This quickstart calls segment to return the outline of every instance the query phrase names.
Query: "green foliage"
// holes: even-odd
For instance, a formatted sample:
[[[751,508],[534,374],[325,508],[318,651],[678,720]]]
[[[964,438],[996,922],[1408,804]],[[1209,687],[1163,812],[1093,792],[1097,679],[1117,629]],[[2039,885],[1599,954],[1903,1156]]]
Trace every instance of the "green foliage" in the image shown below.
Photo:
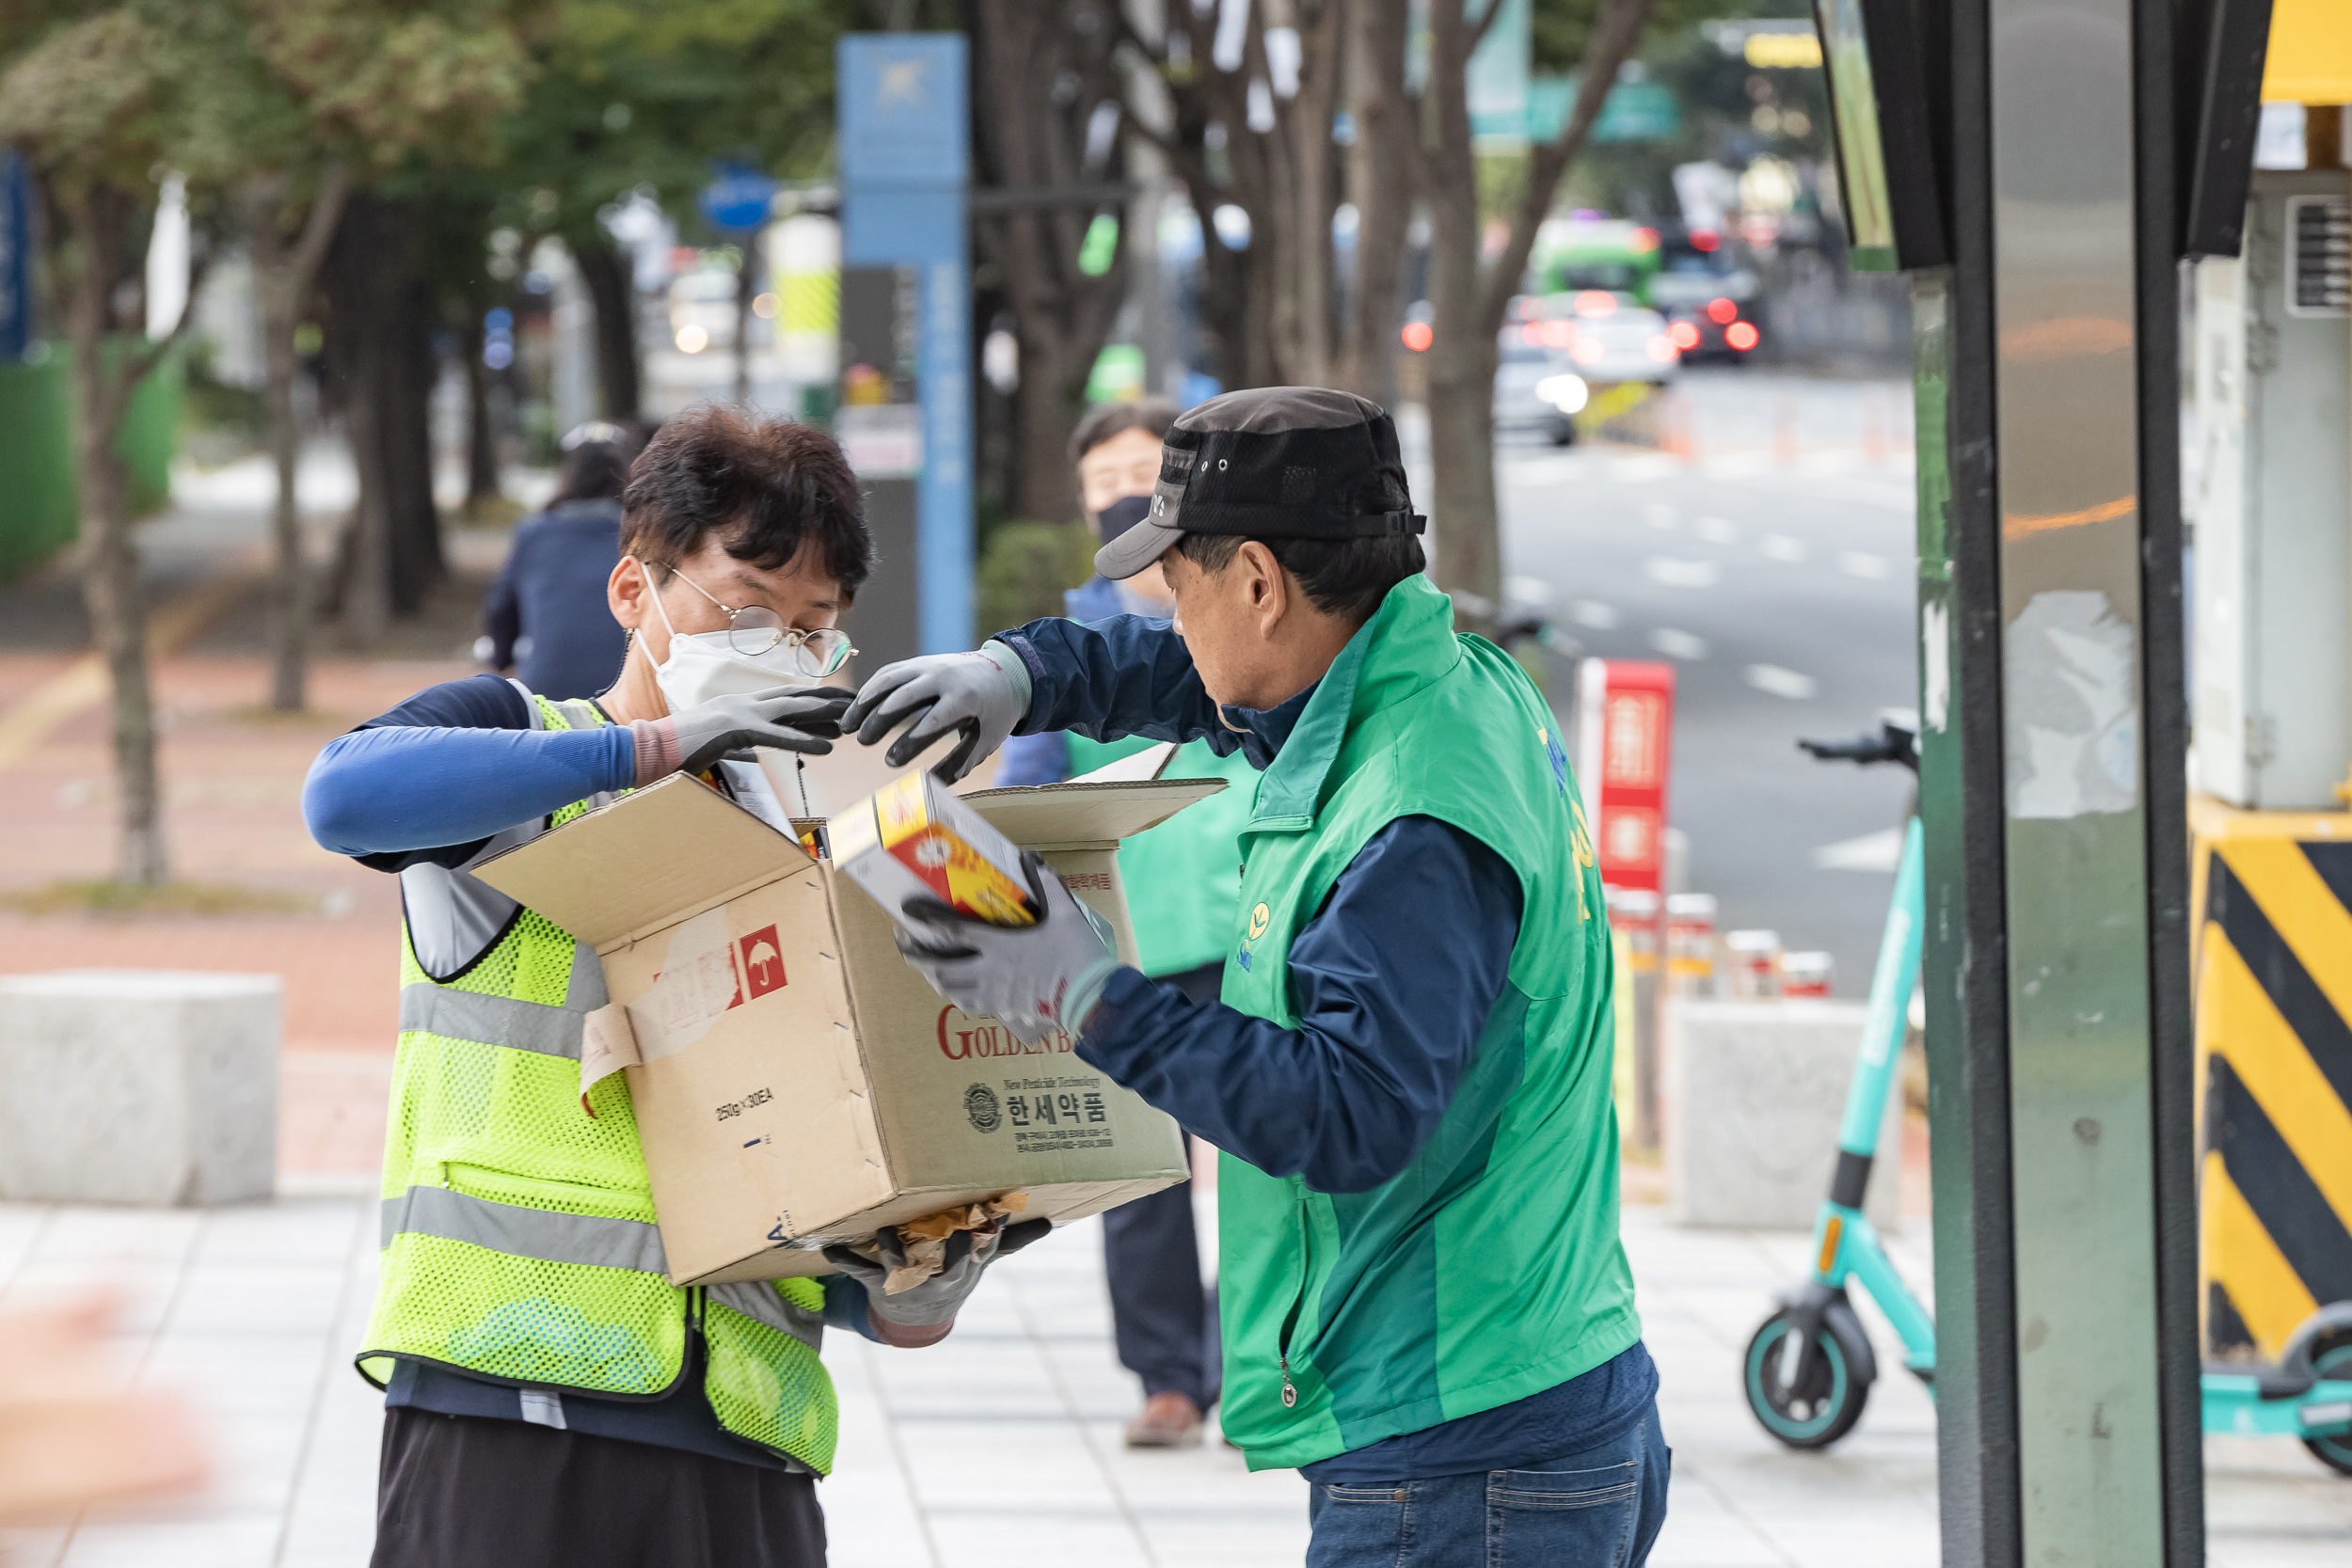
[[[538,70],[519,105],[500,120],[490,135],[497,221],[518,230],[594,243],[598,210],[636,189],[646,189],[691,229],[696,223],[692,196],[709,180],[712,158],[733,157],[783,179],[822,174],[830,160],[834,40],[859,20],[834,0],[560,0],[534,55]]]
[[[1096,542],[1083,523],[1052,524],[1013,519],[990,529],[977,570],[977,621],[984,635],[1042,618],[1065,614],[1063,594],[1092,575],[1092,558]]]

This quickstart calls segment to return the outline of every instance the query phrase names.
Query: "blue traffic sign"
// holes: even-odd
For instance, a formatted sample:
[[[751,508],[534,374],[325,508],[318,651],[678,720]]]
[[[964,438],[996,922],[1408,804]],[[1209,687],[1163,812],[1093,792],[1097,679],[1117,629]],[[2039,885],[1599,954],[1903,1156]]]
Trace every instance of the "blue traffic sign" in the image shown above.
[[[714,181],[700,192],[697,202],[702,213],[714,227],[730,231],[745,231],[758,229],[768,220],[778,182],[756,171],[741,165],[722,164],[716,168]]]

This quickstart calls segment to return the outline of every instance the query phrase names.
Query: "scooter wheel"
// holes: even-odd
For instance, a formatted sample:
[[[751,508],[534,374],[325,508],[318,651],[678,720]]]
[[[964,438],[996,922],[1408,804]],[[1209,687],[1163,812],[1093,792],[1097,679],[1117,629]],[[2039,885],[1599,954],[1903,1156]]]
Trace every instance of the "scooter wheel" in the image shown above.
[[[1793,1388],[1781,1382],[1785,1340],[1791,1329],[1791,1315],[1785,1310],[1766,1320],[1752,1338],[1743,1359],[1744,1387],[1750,1409],[1768,1433],[1784,1444],[1799,1449],[1824,1449],[1844,1436],[1858,1422],[1867,1399],[1869,1383],[1854,1375],[1854,1360],[1826,1320],[1817,1333],[1815,1352]]]
[[[2327,1381],[2352,1381],[2352,1336],[2339,1336],[2319,1351],[2312,1361],[2320,1378]],[[2304,1445],[2319,1462],[2342,1475],[2352,1476],[2352,1433],[2304,1439]]]

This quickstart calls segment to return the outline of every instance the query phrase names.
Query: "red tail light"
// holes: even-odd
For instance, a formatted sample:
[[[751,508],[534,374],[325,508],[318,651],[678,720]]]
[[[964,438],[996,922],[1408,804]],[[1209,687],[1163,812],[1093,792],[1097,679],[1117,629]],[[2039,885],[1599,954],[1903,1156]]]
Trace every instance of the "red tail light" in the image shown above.
[[[1687,351],[1696,347],[1700,341],[1700,333],[1695,325],[1686,321],[1677,321],[1672,325],[1669,333],[1670,338],[1677,348]]]
[[[1412,322],[1406,325],[1402,330],[1401,337],[1404,345],[1409,350],[1416,353],[1427,351],[1434,340],[1434,332],[1430,324],[1422,322]]]
[[[1736,322],[1725,330],[1725,342],[1733,349],[1744,352],[1755,348],[1760,341],[1760,333],[1753,324],[1745,322]]]
[[[1691,232],[1690,239],[1693,247],[1702,252],[1712,252],[1718,249],[1721,244],[1720,234],[1710,230],[1694,230]]]
[[[1738,306],[1727,298],[1718,298],[1709,302],[1705,310],[1709,320],[1720,325],[1731,323],[1738,316]]]

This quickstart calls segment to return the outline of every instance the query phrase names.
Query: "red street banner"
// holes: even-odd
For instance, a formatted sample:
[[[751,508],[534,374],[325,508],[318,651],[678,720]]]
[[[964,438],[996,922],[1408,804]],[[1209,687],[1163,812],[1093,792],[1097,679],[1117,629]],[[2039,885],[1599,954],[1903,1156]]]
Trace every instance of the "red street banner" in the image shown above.
[[[1675,676],[1674,668],[1666,663],[1587,658],[1580,666],[1577,768],[1589,816],[1601,880],[1608,887],[1661,893]]]

